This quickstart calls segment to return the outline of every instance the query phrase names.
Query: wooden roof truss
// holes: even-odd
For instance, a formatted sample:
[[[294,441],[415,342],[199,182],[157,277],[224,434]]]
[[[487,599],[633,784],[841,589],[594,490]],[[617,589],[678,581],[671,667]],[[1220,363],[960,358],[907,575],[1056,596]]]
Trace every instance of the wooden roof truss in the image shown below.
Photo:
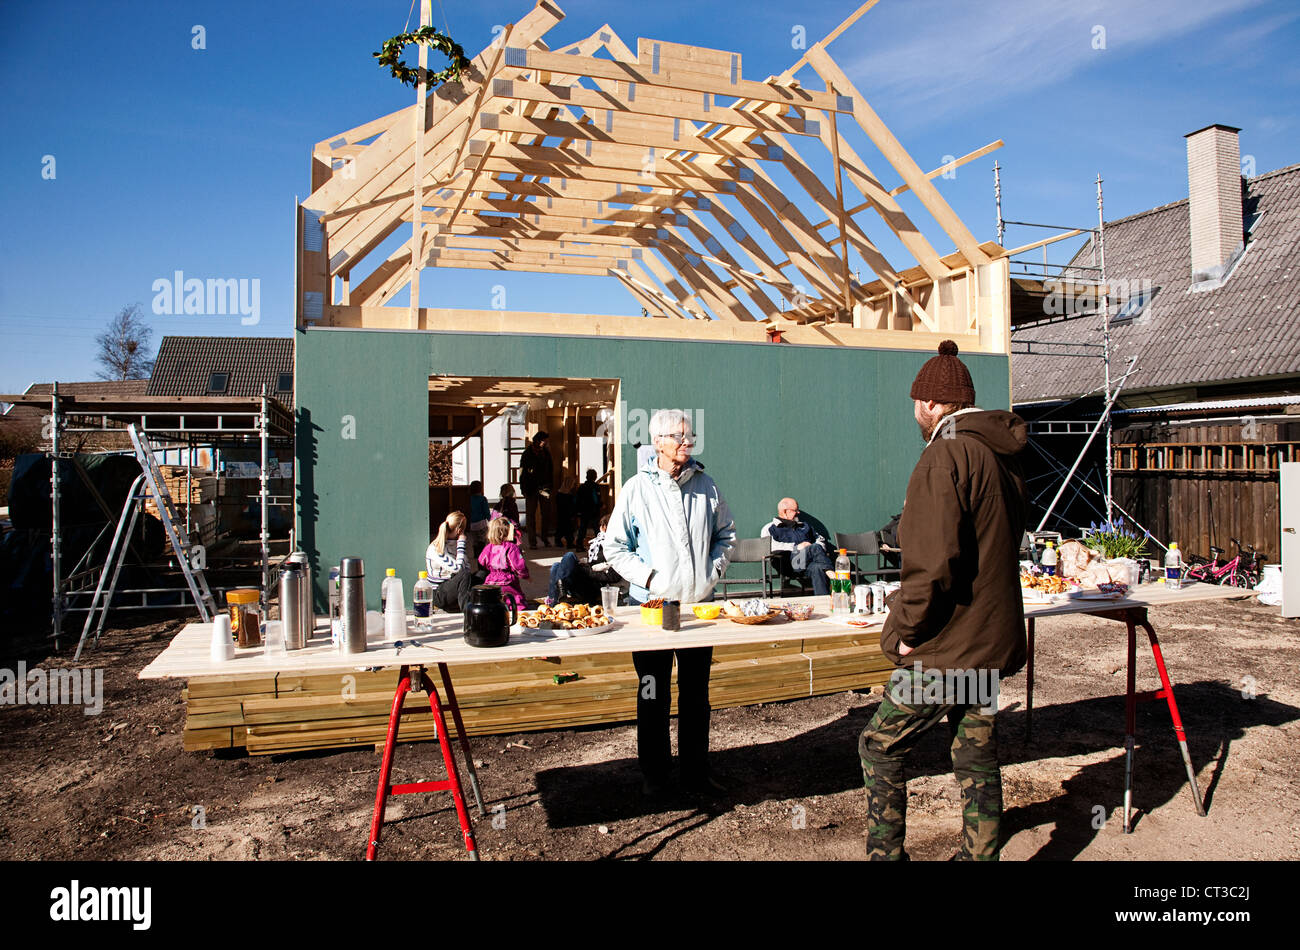
[[[543,38],[564,16],[556,5],[543,0],[473,60],[461,83],[445,84],[423,99],[423,124],[416,104],[318,143],[313,152],[312,193],[300,210],[298,325],[403,326],[392,314],[373,317],[426,268],[446,267],[613,276],[649,317],[782,326],[834,326],[964,336],[979,349],[1006,352],[1005,297],[1001,247],[978,242],[935,188],[932,178],[1001,146],[1001,141],[923,173],[824,48],[877,1],[870,0],[786,72],[759,82],[742,77],[742,54],[640,38],[634,53],[608,24],[579,42],[551,51]],[[838,128],[856,121],[904,184],[890,189],[840,135]],[[942,258],[896,200],[910,189],[957,249]],[[916,261],[908,269],[895,266],[872,240],[883,224]],[[803,157],[821,148],[833,157],[834,181],[824,181]],[[779,164],[805,193],[797,203],[768,172]],[[405,227],[412,232],[403,245],[380,261],[374,251]],[[847,244],[875,277],[861,282],[849,274]],[[810,65],[824,89],[805,88],[793,76]],[[412,307],[405,326],[435,328]]]

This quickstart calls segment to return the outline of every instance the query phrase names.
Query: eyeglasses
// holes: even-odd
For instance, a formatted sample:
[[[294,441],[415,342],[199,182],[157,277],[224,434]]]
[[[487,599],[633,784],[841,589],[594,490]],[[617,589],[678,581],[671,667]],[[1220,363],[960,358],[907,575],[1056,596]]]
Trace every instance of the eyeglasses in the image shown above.
[[[672,433],[666,433],[659,437],[671,439],[679,445],[687,445],[685,444],[696,445],[695,437],[691,435]]]

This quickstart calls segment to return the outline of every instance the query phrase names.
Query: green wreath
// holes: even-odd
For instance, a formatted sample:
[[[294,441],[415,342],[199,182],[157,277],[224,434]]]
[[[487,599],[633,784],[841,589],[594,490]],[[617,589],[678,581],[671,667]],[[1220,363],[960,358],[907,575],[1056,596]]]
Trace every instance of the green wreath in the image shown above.
[[[427,71],[427,81],[430,88],[447,81],[460,81],[462,71],[470,67],[471,63],[465,56],[462,47],[445,34],[431,26],[426,26],[415,32],[404,33],[391,38],[384,43],[381,51],[373,53],[381,67],[389,67],[393,76],[406,85],[418,86],[420,69],[406,66],[400,58],[405,48],[412,43],[426,45],[447,55],[450,65],[441,71]]]

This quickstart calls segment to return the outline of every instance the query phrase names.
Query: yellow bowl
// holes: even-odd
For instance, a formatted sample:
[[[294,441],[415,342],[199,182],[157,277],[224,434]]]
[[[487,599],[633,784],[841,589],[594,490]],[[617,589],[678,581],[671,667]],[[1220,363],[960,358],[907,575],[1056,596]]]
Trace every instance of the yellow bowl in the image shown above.
[[[697,618],[707,620],[717,619],[721,611],[721,606],[717,604],[700,604],[692,607],[692,611]]]
[[[643,606],[640,609],[642,622],[648,625],[658,626],[662,626],[663,620],[663,613],[662,608],[650,608]]]

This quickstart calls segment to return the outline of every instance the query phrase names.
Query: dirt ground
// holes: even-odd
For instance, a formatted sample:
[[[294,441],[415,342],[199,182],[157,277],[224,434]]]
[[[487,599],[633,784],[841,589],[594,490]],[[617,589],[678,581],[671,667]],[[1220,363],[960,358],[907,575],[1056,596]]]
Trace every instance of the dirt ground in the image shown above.
[[[1300,625],[1252,598],[1151,611],[1173,678],[1208,816],[1197,817],[1164,703],[1140,706],[1134,789],[1135,833],[1122,834],[1124,627],[1110,621],[1075,616],[1039,620],[1033,737],[1026,743],[1023,673],[1003,683],[998,730],[1004,789],[1004,859],[1169,860],[1191,859],[1300,859],[1300,682]],[[186,622],[176,620],[110,631],[85,664],[105,669],[103,714],[87,717],[80,706],[0,706],[0,835],[10,859],[356,859],[363,854],[380,762],[372,748],[270,757],[183,752],[181,681],[140,681],[135,676]],[[713,764],[734,790],[712,805],[679,798],[649,806],[640,798],[633,725],[483,737],[473,740],[489,814],[474,825],[483,860],[694,859],[863,859],[865,822],[857,739],[880,699],[866,690],[715,712],[712,721]],[[946,860],[957,848],[960,829],[959,797],[942,736],[928,735],[909,763],[908,851],[917,860]],[[383,859],[455,859],[465,856],[449,796],[402,796],[390,803],[380,854]],[[399,745],[393,779],[398,782],[442,777],[434,744]],[[71,666],[70,657],[38,653],[0,658],[0,667],[14,669],[18,658],[50,668]],[[1153,662],[1139,637],[1139,690],[1158,686]]]

